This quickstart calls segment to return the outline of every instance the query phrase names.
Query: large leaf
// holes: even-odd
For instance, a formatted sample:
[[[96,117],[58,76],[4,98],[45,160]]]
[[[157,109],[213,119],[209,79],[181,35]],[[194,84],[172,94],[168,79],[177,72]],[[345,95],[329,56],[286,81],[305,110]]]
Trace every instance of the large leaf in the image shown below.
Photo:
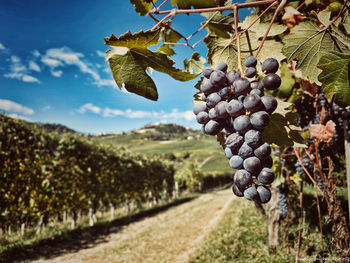
[[[105,42],[105,45],[123,47],[131,48],[136,47],[146,47],[158,44],[160,36],[160,30],[153,31],[149,31],[151,30],[145,31],[142,30],[138,32],[133,34],[129,31],[124,34],[119,36],[119,38],[118,38],[113,34],[109,37],[104,38]]]
[[[206,28],[209,33],[213,33],[218,36],[221,37],[225,38],[229,38],[231,36],[227,33],[229,32],[233,32],[234,17],[232,13],[231,13],[226,16],[222,15],[222,13],[218,12],[209,12],[201,14],[208,19],[206,20],[208,21],[202,22],[202,24],[207,23]]]
[[[181,39],[181,35],[178,33],[171,30],[166,31],[168,32],[162,32],[161,30],[160,36],[160,40],[162,40],[164,42],[172,43],[176,43]],[[159,47],[157,51],[163,52],[169,56],[171,56],[175,54],[175,51],[170,47],[175,45],[164,44],[163,45]]]
[[[253,26],[249,28],[249,30],[255,32],[258,38],[260,38],[264,36],[268,28],[269,24],[269,23],[261,23],[259,18]],[[269,32],[268,36],[275,36],[281,34],[287,30],[287,26],[278,24],[274,22]],[[244,29],[248,28],[251,24],[257,17],[256,13],[251,15],[246,17],[245,19],[240,25],[241,28]]]
[[[193,8],[197,9],[200,8],[206,8],[218,6],[218,5],[223,3],[225,1],[219,0],[171,0],[171,4],[174,6],[175,4],[180,9],[190,9],[193,5]]]
[[[237,54],[236,41],[232,41],[232,35],[229,39],[225,38],[210,36],[204,40],[208,48],[208,55],[207,53],[208,63],[214,68],[219,62],[224,61],[228,64],[229,69],[237,69]],[[283,45],[274,40],[267,40],[264,44],[262,49],[258,56],[258,60],[262,61],[269,57],[273,57],[280,61],[285,58],[281,51]],[[249,33],[249,42],[246,34],[243,34],[240,39],[241,55],[242,61],[253,52],[257,50],[260,42],[257,38],[255,33]]]
[[[325,27],[321,28],[314,22],[308,21],[295,26],[287,36],[283,38],[284,47],[283,48],[283,52],[286,56],[288,61],[296,59],[297,61],[297,68],[301,69],[303,76],[309,79],[311,83],[321,84],[318,80],[318,75],[320,74],[321,70],[316,67],[321,57],[326,54],[326,52],[337,49],[338,47],[343,46],[332,33],[330,29]],[[325,20],[323,16],[321,20]]]
[[[190,80],[198,76],[198,75],[187,73],[174,67],[174,62],[165,54],[158,52],[153,52],[145,48],[131,48],[125,55],[113,55],[109,60],[113,76],[119,88],[122,88],[124,83],[126,89],[130,92],[135,93],[151,100],[157,100],[158,96],[156,87],[153,81],[146,72],[146,68],[150,67],[156,70],[167,74],[177,80],[184,81]]]
[[[133,4],[135,6],[136,10],[136,12],[140,14],[142,16],[146,15],[152,8],[153,6],[152,2],[154,3],[158,0],[130,0],[131,4]]]
[[[350,104],[350,84],[349,77],[350,57],[350,53],[345,54],[333,51],[331,51],[322,56],[318,64],[318,68],[322,69],[322,73],[319,75],[319,79],[322,83],[322,89],[324,93],[326,93],[328,98],[335,96],[335,102],[343,106],[346,106]]]
[[[193,73],[197,73],[197,74],[201,73],[203,68],[204,68],[204,63],[206,62],[205,58],[200,56],[199,53],[195,52],[194,52],[189,60],[185,59],[184,62],[184,70],[185,68],[186,72]]]
[[[271,144],[273,143],[279,146],[286,147],[284,146],[306,147],[303,143],[303,139],[299,133],[302,130],[297,125],[297,113],[293,113],[290,108],[291,103],[285,102],[278,99],[278,106],[274,113],[271,115],[271,119],[269,124],[267,128],[263,132],[263,140]]]

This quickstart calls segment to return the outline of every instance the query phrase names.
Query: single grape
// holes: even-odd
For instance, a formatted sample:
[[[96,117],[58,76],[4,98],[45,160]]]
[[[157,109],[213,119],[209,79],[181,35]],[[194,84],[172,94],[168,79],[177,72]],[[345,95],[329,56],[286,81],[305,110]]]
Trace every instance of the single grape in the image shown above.
[[[270,157],[271,152],[271,148],[269,144],[265,142],[265,143],[260,146],[254,150],[254,152],[255,156],[262,160],[262,159],[266,159],[266,158]]]
[[[228,159],[230,159],[233,155],[232,150],[228,147],[226,147],[225,150],[225,154]]]
[[[219,119],[218,118],[217,113],[215,109],[216,108],[211,108],[208,113],[210,119],[215,120]]]
[[[228,104],[226,101],[221,101],[217,103],[215,107],[215,112],[216,110],[217,116],[218,118],[223,119],[227,118],[229,115],[229,114],[226,109],[226,108]]]
[[[264,129],[269,123],[270,119],[270,118],[269,114],[265,111],[260,111],[253,113],[250,117],[250,121],[253,128],[260,130]]]
[[[256,89],[263,90],[263,88],[264,88],[262,83],[258,81],[254,80],[250,82],[250,85],[251,89]]]
[[[214,70],[213,69],[209,67],[205,67],[202,72],[205,78],[209,79],[210,77],[210,76]]]
[[[208,113],[204,111],[200,112],[196,115],[197,122],[201,124],[206,124],[210,119]]]
[[[244,139],[247,144],[254,149],[255,149],[261,145],[262,143],[262,137],[261,132],[260,132],[256,130],[252,129],[246,132],[244,136]]]
[[[228,86],[226,87],[225,87],[219,90],[218,93],[218,94],[221,98],[226,99],[230,93],[230,87]]]
[[[215,70],[224,72],[225,74],[227,71],[228,66],[227,63],[223,62],[220,62],[216,67]]]
[[[221,71],[213,70],[215,71],[211,74],[210,79],[211,84],[216,87],[219,87],[224,85],[227,79],[225,73]]]
[[[256,200],[258,197],[258,193],[256,188],[255,185],[252,186],[244,190],[244,197],[249,200]]]
[[[233,183],[232,189],[233,193],[237,196],[239,197],[243,197],[244,195],[242,191],[234,184]]]
[[[207,110],[206,103],[200,102],[198,103],[194,103],[193,109],[193,113],[196,115],[200,112],[205,111]]]
[[[271,197],[271,193],[270,188],[269,190],[266,186],[260,185],[262,186],[258,186],[257,189],[258,194],[260,202],[262,203],[266,203],[270,201]]]
[[[233,155],[230,159],[229,164],[231,168],[235,169],[239,169],[243,168],[243,161],[242,157],[241,157],[237,155]]]
[[[235,130],[241,134],[243,134],[248,131],[251,127],[250,120],[248,116],[246,115],[241,115],[234,119],[233,124]]]
[[[263,84],[264,88],[268,89],[269,90],[274,90],[278,89],[278,88],[281,84],[281,78],[276,74],[272,73],[268,73],[264,78],[263,80]]]
[[[235,171],[234,179],[234,183],[240,190],[244,190],[246,188],[253,182],[251,174],[247,171],[243,169],[242,169]]]
[[[256,57],[252,56],[248,56],[248,58],[247,56],[244,63],[246,67],[256,67],[257,63],[257,61]]]
[[[271,168],[273,164],[273,160],[271,156],[267,157],[266,159],[262,159],[261,162],[263,167],[267,168]]]
[[[261,170],[261,164],[260,159],[257,159],[259,158],[252,156],[254,157],[250,157],[244,160],[243,165],[244,169],[246,170],[253,175],[258,175]]]
[[[266,167],[262,168],[262,169],[257,177],[257,180],[262,184],[271,184],[274,180],[275,179],[274,172],[269,168],[264,168]]]
[[[216,91],[216,87],[212,85],[212,84],[209,79],[204,78],[202,81],[200,88],[200,89],[204,94],[208,94],[212,93]]]
[[[233,150],[234,151],[238,151],[239,147],[243,144],[244,140],[242,136],[241,136],[237,133],[233,133],[226,138],[225,143],[226,147],[227,147]]]
[[[234,88],[235,94],[237,97],[241,95],[245,95],[250,92],[251,88],[250,89],[250,84],[249,80],[248,80],[244,78],[240,78],[236,80],[235,80],[233,84]]]
[[[277,72],[278,68],[279,68],[279,64],[277,60],[273,58],[267,58],[262,64],[262,68],[261,66],[262,72],[269,73],[273,73]]]
[[[231,85],[235,82],[234,81],[240,78],[240,73],[234,70],[232,70],[228,72],[227,71],[226,75],[228,83]]]
[[[207,97],[206,106],[209,108],[214,108],[216,104],[220,102],[223,99],[216,93],[212,93]]]
[[[237,100],[231,100],[230,102],[226,104],[226,110],[230,116],[235,117],[245,114],[245,111],[243,103]]]
[[[253,67],[248,67],[245,71],[244,73],[246,77],[251,78],[255,77],[256,73],[257,73],[255,68]]]
[[[238,151],[238,155],[243,159],[245,159],[249,157],[252,157],[254,152],[254,150],[245,142],[244,142],[241,147],[240,147]]]
[[[264,107],[265,111],[269,113],[270,115],[277,107],[277,100],[272,96],[263,96],[262,98],[261,96],[261,101]]]
[[[251,112],[255,112],[261,109],[262,107],[262,105],[261,100],[259,96],[254,94],[248,94],[245,98],[243,104],[245,109]]]
[[[259,96],[260,97],[264,96],[264,91],[259,89],[252,89],[249,94],[254,94]]]
[[[220,123],[214,120],[209,120],[205,125],[205,133],[211,135],[215,135],[221,130],[221,126]]]

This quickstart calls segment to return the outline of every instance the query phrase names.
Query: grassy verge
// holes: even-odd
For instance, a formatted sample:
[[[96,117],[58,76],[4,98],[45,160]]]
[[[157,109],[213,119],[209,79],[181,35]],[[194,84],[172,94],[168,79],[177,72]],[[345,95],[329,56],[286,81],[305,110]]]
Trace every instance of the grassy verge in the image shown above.
[[[283,246],[283,226],[281,226],[280,237],[280,246],[275,250],[269,249],[268,244],[267,221],[266,219],[258,215],[254,207],[253,203],[238,197],[232,204],[216,230],[209,235],[202,246],[190,260],[191,263],[208,262],[216,262],[220,263],[231,262],[239,263],[254,262],[265,263],[295,262],[298,226],[294,224],[289,231],[289,242],[288,246]],[[300,256],[306,258],[311,262],[313,262],[312,258],[316,257],[317,253],[321,250],[321,240],[317,225],[312,224],[307,218],[304,227],[304,232]],[[326,247],[326,250],[331,251],[330,247]],[[333,253],[329,252],[328,257]]]

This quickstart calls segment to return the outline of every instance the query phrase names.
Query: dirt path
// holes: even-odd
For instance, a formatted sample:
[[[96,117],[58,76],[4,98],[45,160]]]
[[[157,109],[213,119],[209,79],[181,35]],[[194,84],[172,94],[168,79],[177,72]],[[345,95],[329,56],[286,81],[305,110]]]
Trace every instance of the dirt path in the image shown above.
[[[163,262],[182,263],[187,261],[189,256],[194,253],[208,233],[215,228],[222,217],[223,217],[233,198],[232,191],[229,189],[222,191],[204,194],[198,198],[143,220],[124,226],[121,230],[116,233],[110,234],[107,238],[107,242],[73,253],[68,254],[47,260],[39,260],[33,262],[65,262],[69,263],[84,262],[90,263],[115,262],[131,262],[135,263],[140,262]]]

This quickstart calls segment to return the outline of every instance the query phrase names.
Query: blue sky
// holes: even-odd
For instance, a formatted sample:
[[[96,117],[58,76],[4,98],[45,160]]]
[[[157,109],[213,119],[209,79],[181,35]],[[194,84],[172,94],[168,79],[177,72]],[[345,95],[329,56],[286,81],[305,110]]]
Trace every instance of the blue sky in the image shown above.
[[[198,79],[187,82],[179,82],[164,74],[154,71],[151,75],[158,88],[159,98],[156,102],[120,90],[114,82],[107,62],[104,61],[104,53],[108,48],[104,43],[103,38],[113,33],[118,36],[129,30],[133,32],[149,29],[155,24],[150,17],[141,17],[134,11],[134,7],[127,0],[85,1],[69,0],[54,1],[40,0],[25,1],[19,0],[0,0],[0,111],[14,117],[36,122],[60,123],[78,131],[93,134],[125,131],[138,128],[148,123],[161,122],[176,123],[197,129],[201,127],[196,123],[192,110],[192,97],[195,92],[194,86]],[[199,27],[204,18],[199,15],[178,15],[173,22],[178,31],[188,35]],[[188,47],[177,46],[174,58],[177,67],[183,68],[183,59],[191,56],[192,52]],[[201,43],[196,50],[205,56],[207,48]],[[199,34],[193,40],[193,44],[204,35]]]

